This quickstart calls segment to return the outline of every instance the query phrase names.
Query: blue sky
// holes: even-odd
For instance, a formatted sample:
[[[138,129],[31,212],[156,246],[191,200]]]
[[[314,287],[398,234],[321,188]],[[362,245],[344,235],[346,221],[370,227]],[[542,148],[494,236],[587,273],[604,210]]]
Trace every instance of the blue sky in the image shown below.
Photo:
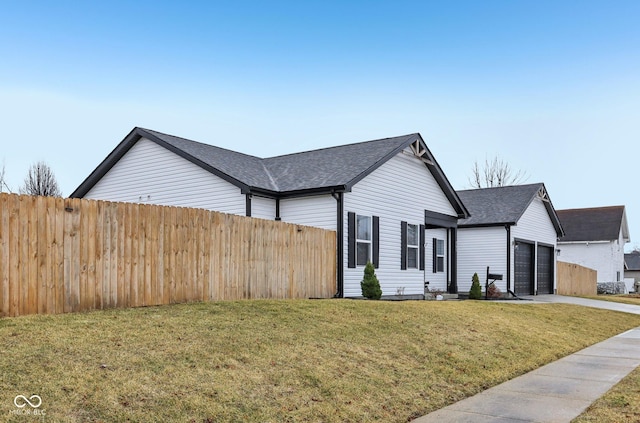
[[[145,127],[263,157],[420,131],[456,190],[467,188],[473,162],[497,155],[528,174],[527,182],[545,182],[556,209],[626,204],[632,239],[628,249],[640,243],[640,200],[636,188],[640,125],[640,1],[636,1],[489,1],[215,2],[110,1],[0,2],[0,160],[4,160],[9,184],[17,191],[31,163],[45,159],[53,169],[65,195],[70,193],[135,125]]]

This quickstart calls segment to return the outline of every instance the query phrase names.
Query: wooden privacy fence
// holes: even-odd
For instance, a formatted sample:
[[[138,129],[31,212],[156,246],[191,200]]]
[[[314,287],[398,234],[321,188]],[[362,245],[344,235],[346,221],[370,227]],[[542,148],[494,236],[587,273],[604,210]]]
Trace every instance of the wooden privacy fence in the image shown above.
[[[586,296],[597,295],[597,271],[586,267],[581,266],[576,264],[558,261],[557,264],[557,294],[562,295],[582,295]]]
[[[334,231],[194,209],[74,199],[0,194],[0,316],[59,313],[118,307],[132,307],[198,301],[262,298],[284,299],[288,298],[331,297],[336,291],[336,236]]]

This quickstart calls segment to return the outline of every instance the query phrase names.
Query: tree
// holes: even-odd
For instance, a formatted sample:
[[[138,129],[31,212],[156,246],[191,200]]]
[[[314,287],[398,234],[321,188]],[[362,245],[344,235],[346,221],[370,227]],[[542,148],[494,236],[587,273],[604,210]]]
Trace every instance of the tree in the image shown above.
[[[361,282],[361,286],[362,294],[365,298],[373,299],[377,300],[381,298],[382,294],[381,288],[375,272],[374,266],[371,262],[367,262],[364,271],[364,277]]]
[[[498,187],[517,184],[526,181],[528,175],[523,170],[514,171],[509,164],[496,155],[491,161],[485,158],[484,166],[481,169],[476,159],[472,171],[472,177],[469,178],[469,182],[472,188],[478,188]]]
[[[24,181],[24,185],[20,189],[21,194],[58,197],[63,196],[59,188],[54,174],[50,167],[43,161],[40,161],[30,166],[27,176]]]
[[[472,278],[472,284],[469,293],[469,299],[473,299],[478,300],[482,298],[482,293],[478,275],[479,274],[475,273],[474,274]]]
[[[0,171],[0,193],[4,191],[5,187],[8,192],[11,192],[11,190],[7,184],[6,182],[5,175],[5,165],[3,161],[2,169]]]

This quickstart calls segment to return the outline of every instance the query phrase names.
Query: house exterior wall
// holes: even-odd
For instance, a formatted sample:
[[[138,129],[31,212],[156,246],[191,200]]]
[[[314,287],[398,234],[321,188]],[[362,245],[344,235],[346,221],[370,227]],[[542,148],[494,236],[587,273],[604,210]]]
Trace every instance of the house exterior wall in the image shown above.
[[[116,201],[200,208],[241,215],[246,215],[246,200],[239,188],[151,141],[142,138],[97,182],[83,198]]]
[[[317,227],[332,230],[337,230],[337,201],[330,195],[313,196],[287,199],[280,200],[280,215],[282,220],[286,222]]]
[[[457,248],[458,254],[458,292],[462,294],[468,293],[471,287],[473,274],[477,272],[483,291],[486,278],[486,270],[489,265],[491,273],[503,274],[503,281],[496,281],[496,285],[502,292],[506,293],[507,267],[507,231],[503,226],[493,227],[459,228]]]
[[[612,241],[600,241],[586,242],[558,243],[560,250],[560,260],[576,264],[597,270],[597,283],[622,281],[624,277],[624,239],[621,231],[618,240]]]
[[[484,292],[484,285],[486,281],[486,269],[489,265],[491,273],[503,274],[503,279],[494,283],[503,293],[507,294],[507,272],[510,276],[510,290],[514,289],[515,265],[515,256],[514,243],[516,239],[529,242],[534,244],[534,283],[537,288],[537,275],[536,266],[538,245],[557,247],[557,234],[542,199],[536,197],[530,204],[515,225],[511,226],[509,243],[507,247],[507,232],[504,226],[468,228],[458,228],[458,293],[467,293],[471,286],[471,277],[477,272]],[[511,259],[509,269],[507,269],[507,248],[509,249]],[[557,268],[554,264],[554,289],[556,285]]]
[[[251,217],[260,218],[270,220],[274,220],[276,215],[276,203],[275,199],[267,198],[266,197],[252,196],[251,201]]]
[[[537,293],[537,271],[536,269],[538,245],[553,246],[555,252],[557,245],[557,234],[542,199],[536,197],[531,203],[516,225],[512,227],[511,234],[512,238],[510,243],[511,247],[511,289],[513,289],[513,285],[515,272],[515,259],[514,243],[515,239],[529,241],[534,244],[534,286]],[[555,264],[557,261],[557,257],[554,253],[553,286],[556,290],[557,282],[557,267]]]
[[[384,295],[396,295],[400,289],[406,295],[424,295],[424,271],[417,269],[401,270],[401,221],[418,225],[423,224],[425,219],[424,211],[429,210],[452,216],[458,216],[437,183],[422,161],[415,157],[399,153],[356,184],[350,192],[344,194],[344,226],[343,231],[344,255],[344,293],[345,297],[361,296],[360,282],[363,277],[364,267],[349,268],[346,264],[348,259],[348,225],[347,212],[354,212],[361,215],[379,217],[380,254],[379,267],[376,271]]]
[[[625,269],[624,274],[625,279],[632,279],[637,282],[638,281],[640,281],[640,270],[626,270]]]

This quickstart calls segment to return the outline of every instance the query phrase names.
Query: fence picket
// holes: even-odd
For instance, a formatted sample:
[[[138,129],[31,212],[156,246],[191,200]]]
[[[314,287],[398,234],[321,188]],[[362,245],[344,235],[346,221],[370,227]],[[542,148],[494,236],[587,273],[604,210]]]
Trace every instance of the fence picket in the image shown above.
[[[284,298],[331,297],[335,291],[336,269],[336,232],[314,228],[195,209],[75,199],[35,197],[1,193],[0,198],[0,316],[15,316],[29,314],[49,314],[117,307],[131,307],[192,301],[231,300],[250,298]]]

